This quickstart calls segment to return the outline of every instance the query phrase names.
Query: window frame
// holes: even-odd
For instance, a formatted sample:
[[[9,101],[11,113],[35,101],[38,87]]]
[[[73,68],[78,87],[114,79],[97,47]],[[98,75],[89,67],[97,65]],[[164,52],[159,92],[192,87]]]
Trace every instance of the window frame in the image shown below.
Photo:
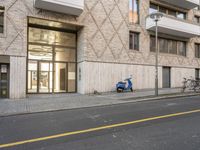
[[[200,16],[195,15],[194,18],[194,22],[198,24],[200,24]]]
[[[176,55],[186,57],[187,55],[187,42],[185,41],[170,39],[171,38],[158,37],[158,47],[159,53],[165,54]],[[167,44],[167,49],[161,50],[160,49],[160,40],[162,40],[165,42],[163,43],[164,45],[166,40],[168,42],[166,42]],[[184,43],[184,46],[185,48],[182,55],[180,52],[179,49],[179,44],[177,43]],[[150,52],[154,52],[155,53],[155,49],[154,51],[151,49],[153,46],[151,46],[151,43],[154,43],[151,41],[153,37],[155,40],[155,36],[153,35],[150,36]],[[170,50],[170,43],[172,44],[171,46],[173,50],[173,47],[176,47],[176,50],[174,51]]]
[[[4,6],[0,6],[0,13],[3,13],[2,14],[2,22],[3,20],[2,25],[2,32],[0,32],[1,35],[4,35],[5,33],[5,7]],[[2,11],[3,12],[1,12],[1,11]]]
[[[200,76],[200,69],[199,68],[195,68],[195,79],[198,80]]]
[[[195,43],[194,46],[195,44],[194,48],[195,48],[194,50],[195,52],[194,51],[195,55],[194,53],[195,58],[199,59],[200,57],[200,43]],[[196,50],[196,48],[197,48],[197,49]]]
[[[129,50],[140,51],[140,33],[139,32],[129,31]],[[137,34],[137,43],[135,43],[135,37]],[[135,45],[137,45],[136,47],[135,49]]]
[[[129,0],[129,23],[134,24],[140,24],[140,0]],[[136,23],[133,15],[132,16],[130,15],[135,13],[134,12],[135,10],[134,3],[138,4],[136,8],[137,8],[137,21]]]
[[[157,11],[163,13],[163,12],[160,11],[160,8],[162,8],[166,9],[166,14],[165,12],[164,14],[174,17],[178,19],[187,20],[187,12],[182,11],[170,8],[156,3],[152,2],[150,2],[149,9],[149,14],[150,12],[151,6],[157,6]],[[184,15],[183,18],[178,17],[178,14],[183,14]],[[173,10],[175,14],[174,15],[170,14],[169,15],[169,11],[173,12]]]

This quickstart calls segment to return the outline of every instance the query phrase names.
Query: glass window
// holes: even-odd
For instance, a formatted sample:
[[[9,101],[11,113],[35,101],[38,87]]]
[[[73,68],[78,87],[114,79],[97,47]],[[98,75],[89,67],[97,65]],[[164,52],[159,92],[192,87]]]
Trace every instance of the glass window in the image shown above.
[[[177,12],[177,18],[184,19],[186,19],[186,14],[181,12]]]
[[[166,14],[167,13],[167,9],[164,7],[159,7],[159,12]]]
[[[55,60],[58,61],[73,62],[77,61],[76,60],[76,49],[72,48],[68,47],[70,48],[60,47],[55,47]]]
[[[129,20],[131,23],[135,23],[135,24],[139,23],[139,0],[129,0]]]
[[[169,39],[168,44],[169,53],[173,54],[177,54],[177,42],[172,40],[170,40]]]
[[[170,15],[176,17],[176,11],[169,9],[168,11],[168,15]]]
[[[159,36],[158,41],[159,51],[162,53],[179,54],[178,55],[186,56],[186,42],[182,41],[172,40],[174,39],[170,39],[160,38]],[[152,36],[150,38],[150,50],[151,52],[155,52],[155,38],[156,37]],[[198,49],[196,45],[195,50],[195,51],[200,50],[199,45]]]
[[[165,39],[160,38],[159,41],[159,48],[160,52],[167,53],[168,53],[168,41]]]
[[[151,35],[150,40],[150,50],[151,52],[155,52],[156,50],[156,44],[155,37],[152,37]]]
[[[158,11],[162,13],[167,14],[171,16],[172,16],[182,19],[186,19],[186,13],[177,11],[177,10],[170,9],[166,7],[158,5],[151,3],[150,2],[149,12],[150,14]]]
[[[67,88],[67,67],[66,63],[55,63],[54,66],[54,78],[55,76],[54,85],[54,92],[66,92]]]
[[[196,7],[193,9],[197,10],[200,10],[200,6]]]
[[[198,80],[199,80],[199,77],[200,69],[195,69],[195,79]]]
[[[0,5],[0,33],[3,33],[4,31],[4,7],[1,7]]]
[[[28,91],[29,93],[33,93],[37,92],[37,67],[38,69],[37,64],[37,62],[35,61],[29,61],[28,66]]]
[[[199,44],[195,44],[195,56],[196,58],[200,58],[200,45]]]
[[[53,50],[51,46],[47,46],[35,45],[29,45],[28,48],[29,48],[28,55],[29,59],[36,60],[52,60],[53,58]]]
[[[184,42],[179,41],[178,44],[178,54],[184,56],[186,56],[186,43]]]
[[[48,93],[52,92],[52,91],[53,83],[52,85],[53,77],[53,70],[52,63],[46,62],[40,62],[39,65],[39,92],[42,93]]]
[[[154,4],[151,3],[150,5],[149,12],[150,14],[158,11],[158,6]]]
[[[194,18],[194,22],[199,23],[200,23],[200,17],[199,16],[195,16]]]
[[[130,40],[129,47],[131,49],[140,51],[139,50],[139,33],[130,32],[129,39]]]
[[[76,47],[76,34],[70,33],[62,32],[51,30],[42,29],[36,28],[31,28],[30,26],[29,31],[29,42],[34,43],[38,43],[52,45],[59,45],[72,47]]]
[[[37,22],[37,19],[31,20],[33,19],[29,18],[29,36],[28,43],[28,72],[27,70],[28,78],[27,85],[28,89],[28,93],[49,93],[72,92],[76,92],[76,33],[70,32],[65,32],[56,28],[49,28],[50,26],[45,26],[46,23],[51,26],[51,21],[46,22],[45,20],[45,24],[41,24],[42,20]],[[44,28],[39,28],[38,25],[44,26]],[[34,21],[37,26],[34,26]],[[52,22],[52,25],[55,25],[54,22]]]

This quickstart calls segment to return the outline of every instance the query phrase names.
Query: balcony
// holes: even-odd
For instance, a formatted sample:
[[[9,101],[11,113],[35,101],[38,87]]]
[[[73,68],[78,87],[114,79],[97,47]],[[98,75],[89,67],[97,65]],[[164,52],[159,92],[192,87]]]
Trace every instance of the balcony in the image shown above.
[[[200,27],[199,25],[190,23],[184,20],[182,20],[172,17],[167,16],[163,16],[163,17],[158,23],[159,28],[159,32],[162,33],[170,35],[177,36],[185,38],[191,38],[196,36],[200,36]],[[151,31],[155,31],[156,25],[155,27],[155,23],[151,18],[147,17],[146,22],[146,29]]]
[[[199,6],[199,0],[162,0],[162,1],[170,4],[173,5],[183,8],[188,9],[192,9],[198,6]]]
[[[47,10],[61,13],[66,14],[78,16],[83,12],[84,6],[84,0],[35,0],[34,3],[36,8],[44,9]]]

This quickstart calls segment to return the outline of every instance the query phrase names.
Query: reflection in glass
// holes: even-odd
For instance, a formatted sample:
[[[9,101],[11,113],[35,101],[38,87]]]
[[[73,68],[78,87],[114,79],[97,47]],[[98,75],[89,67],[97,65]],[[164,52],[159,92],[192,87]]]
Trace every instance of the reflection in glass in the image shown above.
[[[64,30],[56,30],[60,27],[60,29],[68,29],[67,27],[63,28],[65,25],[61,23],[33,18],[29,18],[29,25],[33,27],[29,27],[29,37],[28,42],[29,40],[28,49],[28,79],[28,93],[41,93],[64,92],[76,92],[76,33],[60,32]],[[40,28],[35,28],[34,25],[39,25],[46,26],[44,30]],[[47,29],[46,27],[52,27],[54,28]]]
[[[29,61],[28,66],[28,92],[30,93],[37,92],[37,62],[33,61]]]
[[[151,3],[150,6],[149,10],[149,14],[153,13],[158,12],[158,6],[154,4]]]
[[[178,12],[177,14],[177,18],[184,19],[186,19],[186,14],[181,12]]]
[[[67,88],[66,79],[67,79],[66,75],[67,77],[66,71],[67,73],[66,64],[67,63],[55,63],[54,66],[55,70],[54,68],[55,72],[54,73],[55,78],[54,83],[54,92],[66,92]]]
[[[74,63],[68,63],[68,92],[75,92],[76,90],[76,64]]]
[[[52,45],[59,45],[72,47],[76,47],[76,34],[63,32],[56,31],[43,29],[34,28],[30,27],[29,30],[29,42],[34,43],[38,43]]]
[[[41,63],[40,63],[39,78],[39,92],[42,93],[47,93],[52,92],[52,63],[47,63],[43,62]]]
[[[34,18],[30,17],[29,19],[29,23],[32,24],[45,26],[52,27],[60,28],[65,29],[69,29],[75,31],[77,31],[79,27],[73,25],[60,22],[46,20],[42,19]]]
[[[51,60],[53,59],[53,55],[52,52],[53,54],[52,46],[48,46],[34,45],[29,45],[29,50],[28,55],[29,59],[40,60]]]
[[[56,47],[55,50],[55,60],[58,61],[73,62],[77,61],[76,60],[76,50],[73,48],[68,48]]]
[[[139,0],[129,0],[129,22],[132,23],[139,23]]]

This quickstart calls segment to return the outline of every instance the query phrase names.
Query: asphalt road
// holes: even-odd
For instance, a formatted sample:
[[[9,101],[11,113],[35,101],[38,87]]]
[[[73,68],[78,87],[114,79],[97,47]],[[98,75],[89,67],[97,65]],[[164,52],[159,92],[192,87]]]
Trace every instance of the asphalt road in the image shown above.
[[[160,100],[145,102],[131,103],[101,107],[97,107],[63,111],[14,116],[4,117],[0,118],[0,147],[4,144],[8,144],[8,147],[0,148],[0,149],[11,150],[200,150],[200,101],[200,97],[189,97],[187,98],[183,98]],[[172,116],[164,118],[160,118],[153,120],[143,120],[145,119],[160,116],[165,116],[171,114],[176,114],[182,112],[194,111],[192,110],[199,110],[198,112],[191,113]],[[81,133],[79,132],[88,129],[98,129],[98,127],[105,127],[111,125],[113,127]],[[143,119],[139,123],[123,124],[125,123]],[[121,123],[124,125],[122,126],[114,127],[114,125]],[[51,138],[54,135],[59,135],[61,136]],[[75,133],[71,135],[69,135],[65,133]],[[19,141],[23,141],[20,144]]]

